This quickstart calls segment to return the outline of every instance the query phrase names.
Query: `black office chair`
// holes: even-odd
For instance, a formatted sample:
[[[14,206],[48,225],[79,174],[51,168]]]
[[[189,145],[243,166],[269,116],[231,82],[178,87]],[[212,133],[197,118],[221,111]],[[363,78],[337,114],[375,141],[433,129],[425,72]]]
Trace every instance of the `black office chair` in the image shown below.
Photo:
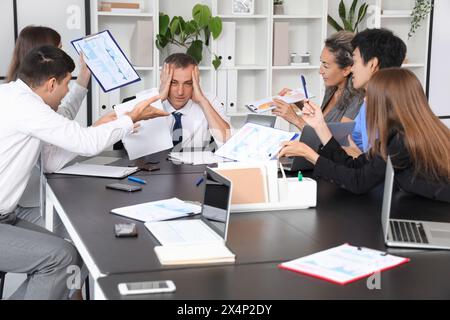
[[[4,299],[3,298],[4,284],[5,280],[6,272],[0,272],[0,300]]]

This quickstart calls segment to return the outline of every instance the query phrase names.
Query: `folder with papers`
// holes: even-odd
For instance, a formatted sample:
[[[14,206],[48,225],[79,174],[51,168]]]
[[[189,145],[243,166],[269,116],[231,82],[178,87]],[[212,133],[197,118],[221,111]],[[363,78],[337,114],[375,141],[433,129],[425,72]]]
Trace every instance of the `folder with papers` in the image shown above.
[[[99,177],[114,178],[124,178],[133,173],[137,172],[140,169],[137,167],[124,167],[112,166],[78,163],[74,164],[74,165],[66,167],[55,173],[58,174],[74,175],[87,176]]]
[[[232,205],[241,204],[245,204],[264,203],[268,202],[268,192],[266,178],[266,172],[265,167],[261,166],[254,166],[256,167],[238,168],[218,169],[214,170],[231,181],[232,181],[234,187],[232,193],[232,197],[231,201]]]
[[[281,264],[280,268],[308,275],[335,283],[344,285],[383,271],[390,269],[410,261],[409,259],[395,256],[376,250],[365,248],[352,246],[348,244],[344,245]]]

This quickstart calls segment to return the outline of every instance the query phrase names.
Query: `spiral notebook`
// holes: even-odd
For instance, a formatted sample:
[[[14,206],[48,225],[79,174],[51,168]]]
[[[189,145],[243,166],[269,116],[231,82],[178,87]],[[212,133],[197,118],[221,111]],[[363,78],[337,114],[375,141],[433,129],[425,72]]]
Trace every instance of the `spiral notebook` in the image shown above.
[[[348,244],[343,245],[308,256],[280,264],[280,268],[308,275],[335,283],[343,285],[368,277],[372,275],[401,265],[410,261],[410,259],[391,255],[384,252],[366,248],[352,246]]]

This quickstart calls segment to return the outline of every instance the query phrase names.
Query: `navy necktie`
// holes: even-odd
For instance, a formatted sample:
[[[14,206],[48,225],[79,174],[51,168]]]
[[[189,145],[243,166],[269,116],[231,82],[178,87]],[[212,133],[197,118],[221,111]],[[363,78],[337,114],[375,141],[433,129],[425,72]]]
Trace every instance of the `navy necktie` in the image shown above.
[[[173,142],[174,146],[182,142],[183,141],[182,130],[182,125],[181,118],[183,114],[178,112],[173,112],[172,114],[175,119],[175,122],[173,128]]]

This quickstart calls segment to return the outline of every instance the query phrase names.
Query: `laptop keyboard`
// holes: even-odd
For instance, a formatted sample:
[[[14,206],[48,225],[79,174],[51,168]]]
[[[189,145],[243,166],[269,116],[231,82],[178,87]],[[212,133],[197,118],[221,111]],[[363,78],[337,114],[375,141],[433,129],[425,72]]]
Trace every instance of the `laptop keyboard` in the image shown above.
[[[401,221],[391,220],[390,223],[391,233],[393,237],[393,241],[398,242],[402,242],[422,244],[427,244],[429,243],[423,227],[422,223],[411,222],[407,221]]]

